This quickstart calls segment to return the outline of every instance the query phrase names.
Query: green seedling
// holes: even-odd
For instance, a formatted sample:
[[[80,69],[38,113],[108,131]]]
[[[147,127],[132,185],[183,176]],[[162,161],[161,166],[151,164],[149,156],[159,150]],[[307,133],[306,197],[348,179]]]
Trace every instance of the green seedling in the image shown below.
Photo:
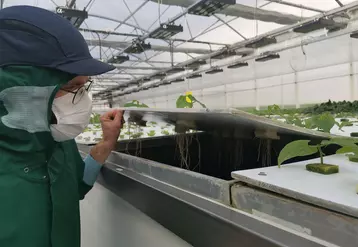
[[[131,107],[144,108],[148,108],[148,105],[147,105],[143,103],[141,103],[137,100],[133,100],[132,102],[129,102],[124,105],[124,107]]]
[[[137,132],[139,133],[134,133],[131,135],[129,136],[133,139],[136,139],[142,137],[143,136],[143,132]]]
[[[150,131],[146,134],[151,137],[155,136],[156,134],[157,133],[153,130]]]
[[[203,108],[207,108],[206,105],[197,100],[192,94],[192,92],[188,92],[184,95],[180,95],[177,100],[176,103],[176,107],[179,108],[193,108],[194,104],[197,103],[203,107]]]
[[[162,130],[161,133],[165,135],[170,135],[169,131],[165,130]]]
[[[338,167],[333,167],[324,163],[324,158],[325,154],[323,153],[322,148],[332,144],[335,144],[341,146],[341,149],[338,150],[337,153],[347,152],[348,151],[357,150],[358,154],[358,148],[356,144],[358,140],[354,140],[353,138],[333,138],[329,140],[325,140],[318,144],[314,145],[310,145],[308,140],[298,140],[287,144],[281,151],[278,158],[278,167],[280,168],[283,162],[293,158],[298,157],[306,156],[314,154],[318,152],[320,159],[320,163],[316,164],[310,164],[310,166],[306,166],[306,169],[324,174],[330,174],[334,171],[339,171]]]

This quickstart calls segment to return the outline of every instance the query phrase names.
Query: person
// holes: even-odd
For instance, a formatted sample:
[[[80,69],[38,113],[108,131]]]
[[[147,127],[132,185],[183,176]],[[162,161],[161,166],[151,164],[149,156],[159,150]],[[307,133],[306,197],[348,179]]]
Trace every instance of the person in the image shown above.
[[[85,40],[75,27],[64,18],[44,9],[28,6],[14,6],[0,10],[0,218],[0,246],[13,247],[80,247],[80,225],[79,202],[93,186],[102,165],[114,148],[120,133],[123,112],[113,109],[101,117],[103,140],[91,149],[90,154],[83,160],[73,139],[81,133],[89,122],[92,109],[91,100],[87,92],[91,83],[89,77],[105,73],[115,68],[92,58]]]

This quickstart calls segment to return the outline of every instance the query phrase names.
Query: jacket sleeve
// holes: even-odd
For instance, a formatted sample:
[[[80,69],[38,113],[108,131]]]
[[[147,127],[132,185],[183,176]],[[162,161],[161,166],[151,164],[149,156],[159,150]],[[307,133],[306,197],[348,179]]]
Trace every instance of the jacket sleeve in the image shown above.
[[[82,200],[85,196],[92,188],[97,179],[97,177],[100,171],[102,166],[89,155],[87,155],[85,159],[82,161],[84,162],[83,177],[78,181],[79,191],[80,200]]]

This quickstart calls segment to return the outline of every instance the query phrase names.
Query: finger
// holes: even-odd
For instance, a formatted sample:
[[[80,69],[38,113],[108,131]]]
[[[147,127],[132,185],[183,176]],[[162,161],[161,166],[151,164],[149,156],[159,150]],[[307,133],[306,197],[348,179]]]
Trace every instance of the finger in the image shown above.
[[[112,110],[110,111],[109,111],[102,115],[101,118],[107,120],[112,119],[114,118],[117,111],[118,110]]]
[[[124,120],[123,115],[123,111],[119,110],[118,110],[115,116],[114,121],[115,122],[118,124],[122,124]]]

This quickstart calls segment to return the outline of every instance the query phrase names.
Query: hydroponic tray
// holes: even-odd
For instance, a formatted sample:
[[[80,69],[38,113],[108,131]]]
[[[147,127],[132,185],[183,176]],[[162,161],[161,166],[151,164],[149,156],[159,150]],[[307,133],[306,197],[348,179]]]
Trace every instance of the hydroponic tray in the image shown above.
[[[178,108],[168,109],[146,108],[119,108],[131,116],[135,116],[144,120],[149,121],[153,120],[166,122],[170,124],[174,124],[178,121],[185,121],[194,123],[195,129],[202,131],[212,131],[234,129],[238,129],[248,133],[252,133],[256,130],[265,130],[276,131],[280,134],[294,134],[303,136],[327,138],[331,137],[332,135],[325,133],[294,126],[277,121],[255,115],[235,109],[186,109]],[[97,113],[103,113],[103,111],[94,111]]]
[[[356,192],[356,187],[358,184],[358,164],[349,161],[345,155],[332,155],[324,158],[324,163],[339,165],[339,174],[325,175],[310,172],[305,169],[305,165],[309,163],[319,163],[319,158],[284,165],[279,168],[277,166],[273,167],[261,168],[249,170],[235,171],[231,174],[233,178],[251,185],[258,187],[302,201],[338,212],[346,214],[351,216],[358,217],[358,196]]]

